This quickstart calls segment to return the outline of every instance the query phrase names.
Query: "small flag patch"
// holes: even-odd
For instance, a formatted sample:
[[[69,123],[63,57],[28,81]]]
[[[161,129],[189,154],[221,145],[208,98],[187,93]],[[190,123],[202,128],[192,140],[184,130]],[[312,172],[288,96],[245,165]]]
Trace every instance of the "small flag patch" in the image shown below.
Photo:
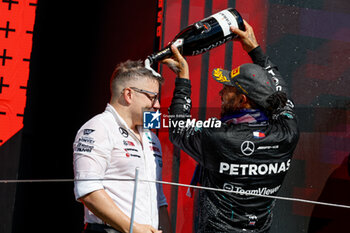
[[[262,132],[258,131],[254,131],[253,134],[254,138],[264,138],[265,136],[266,135]]]

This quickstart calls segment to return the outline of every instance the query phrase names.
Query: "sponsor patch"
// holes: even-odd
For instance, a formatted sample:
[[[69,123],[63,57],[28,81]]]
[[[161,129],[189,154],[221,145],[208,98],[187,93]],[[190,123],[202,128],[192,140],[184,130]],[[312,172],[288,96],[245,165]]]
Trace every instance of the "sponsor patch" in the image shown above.
[[[135,154],[129,153],[129,150],[132,150],[133,152],[133,149],[125,148],[124,151],[125,149],[125,153],[126,157],[134,157],[141,158],[141,156],[137,154]]]
[[[94,129],[84,129],[83,133],[84,135],[88,135],[95,131]]]
[[[248,219],[248,225],[251,226],[255,226],[256,223],[258,219],[256,215],[250,214],[246,214],[246,216]]]
[[[79,138],[78,141],[84,143],[94,144],[95,142],[95,140],[93,138],[85,136],[83,136]]]
[[[127,138],[129,135],[127,130],[121,127],[119,127],[119,132],[121,133],[123,137]]]
[[[225,190],[229,191],[233,191],[241,195],[247,195],[251,194],[256,195],[272,195],[278,192],[281,186],[282,185],[279,185],[275,187],[270,188],[266,187],[261,187],[254,189],[244,189],[241,187],[235,186],[231,184],[227,183],[224,183],[223,188]]]
[[[238,75],[240,74],[240,66],[236,68],[231,71],[231,78],[233,78]]]
[[[87,145],[83,143],[80,143],[80,141],[77,145],[76,151],[79,152],[91,152],[94,147],[94,146]]]
[[[250,164],[231,164],[224,162],[220,162],[219,171],[219,173],[222,173],[230,175],[254,176],[277,174],[286,172],[290,168],[290,164],[291,160],[290,159],[285,162],[276,163]]]
[[[131,151],[138,152],[138,150],[134,148],[125,148],[126,151]]]
[[[125,140],[123,140],[123,144],[126,146],[135,146],[135,144],[133,142]]]
[[[269,146],[260,146],[256,149],[259,150],[265,150],[274,149],[278,149],[279,147],[279,145],[271,145],[273,146],[267,145]]]
[[[152,139],[150,133],[146,132],[145,134],[148,140],[151,141],[152,141]]]

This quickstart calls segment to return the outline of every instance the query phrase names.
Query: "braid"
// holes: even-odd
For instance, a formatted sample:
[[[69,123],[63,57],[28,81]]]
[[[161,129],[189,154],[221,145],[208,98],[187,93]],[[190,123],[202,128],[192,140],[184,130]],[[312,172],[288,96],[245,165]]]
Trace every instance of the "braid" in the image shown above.
[[[266,109],[273,114],[279,109],[284,107],[285,106],[287,102],[287,98],[286,93],[279,91],[277,91],[268,97],[266,101],[269,105],[270,106]]]

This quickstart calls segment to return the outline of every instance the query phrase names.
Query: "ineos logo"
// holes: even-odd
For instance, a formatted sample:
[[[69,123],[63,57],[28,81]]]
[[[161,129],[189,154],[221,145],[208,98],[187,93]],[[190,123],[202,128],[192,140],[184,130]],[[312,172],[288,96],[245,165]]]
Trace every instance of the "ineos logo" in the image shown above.
[[[269,72],[272,76],[272,80],[273,78],[276,87],[276,91],[282,91],[282,87],[283,86],[279,85],[279,79],[274,75],[276,75],[272,69],[272,68],[273,67],[269,66],[264,69],[268,70],[268,74]]]
[[[244,141],[241,145],[241,150],[244,155],[249,156],[252,154],[253,154],[254,150],[255,150],[255,146],[253,142],[249,141]]]
[[[123,137],[124,136],[126,139],[128,137],[128,133],[127,130],[121,127],[120,126],[119,130]]]

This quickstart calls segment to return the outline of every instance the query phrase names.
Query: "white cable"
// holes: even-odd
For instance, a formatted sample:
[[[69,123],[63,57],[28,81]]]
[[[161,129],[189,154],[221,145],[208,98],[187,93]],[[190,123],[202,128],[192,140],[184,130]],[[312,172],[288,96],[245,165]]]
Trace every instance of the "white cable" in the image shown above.
[[[350,206],[338,204],[329,203],[316,201],[309,200],[297,198],[293,198],[278,196],[273,196],[258,194],[249,193],[241,191],[236,191],[221,189],[200,186],[188,185],[184,184],[176,183],[161,181],[140,180],[139,180],[141,182],[152,182],[157,183],[168,184],[177,186],[181,186],[191,188],[201,189],[206,190],[224,192],[230,193],[234,193],[240,195],[248,195],[252,196],[263,197],[273,199],[285,200],[292,201],[308,203],[313,204],[324,205],[328,206],[344,208],[349,208],[350,210]]]
[[[190,185],[170,182],[163,181],[147,180],[139,179],[139,182],[148,182],[164,184],[190,188],[200,189],[212,191],[216,191],[230,193],[234,193],[240,195],[247,195],[252,196],[263,197],[273,199],[292,201],[320,205],[342,208],[346,208],[350,209],[350,206],[338,204],[323,202],[309,200],[297,198],[293,198],[278,196],[273,196],[258,194],[247,193],[242,191],[233,191],[222,189],[213,188],[201,186]],[[36,180],[0,180],[0,184],[2,183],[6,184],[11,183],[42,183],[65,182],[88,181],[133,181],[136,179],[38,179]]]

